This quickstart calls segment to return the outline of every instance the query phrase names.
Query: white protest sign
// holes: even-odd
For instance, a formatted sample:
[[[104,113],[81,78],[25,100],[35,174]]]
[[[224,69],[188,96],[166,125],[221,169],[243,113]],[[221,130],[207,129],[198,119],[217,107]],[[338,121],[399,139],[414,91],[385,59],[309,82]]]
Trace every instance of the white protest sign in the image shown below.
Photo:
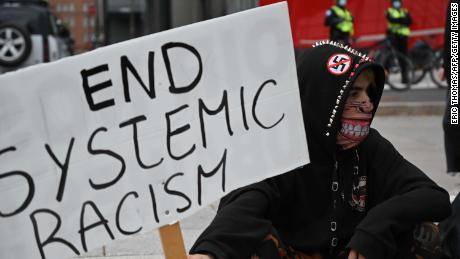
[[[234,189],[293,169],[308,162],[307,145],[304,131],[287,6],[283,3],[252,10],[144,37],[95,50],[91,52],[0,76],[0,258],[60,259],[79,255],[114,240],[151,230],[186,217]]]

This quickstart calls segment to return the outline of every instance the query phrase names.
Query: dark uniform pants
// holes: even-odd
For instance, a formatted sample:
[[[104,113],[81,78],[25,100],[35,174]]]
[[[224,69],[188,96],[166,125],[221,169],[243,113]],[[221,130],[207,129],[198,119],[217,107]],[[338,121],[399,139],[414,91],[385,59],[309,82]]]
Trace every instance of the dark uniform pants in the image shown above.
[[[408,37],[395,34],[389,32],[388,37],[393,47],[399,52],[407,56],[408,50]],[[398,60],[401,65],[402,83],[408,83],[409,78],[408,77],[408,73],[407,69],[406,64],[403,60]]]

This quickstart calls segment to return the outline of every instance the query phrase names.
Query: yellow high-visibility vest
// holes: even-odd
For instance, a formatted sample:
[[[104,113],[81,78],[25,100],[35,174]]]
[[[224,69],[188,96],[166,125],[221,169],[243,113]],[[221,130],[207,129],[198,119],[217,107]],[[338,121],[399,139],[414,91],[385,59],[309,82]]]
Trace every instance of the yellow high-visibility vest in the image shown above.
[[[398,23],[394,23],[388,22],[388,30],[392,33],[407,37],[410,33],[410,29],[409,26],[403,25]],[[402,18],[406,17],[407,13],[407,9],[401,9],[399,10],[394,8],[390,8],[389,7],[388,12],[391,18],[396,18],[394,19]]]
[[[350,33],[348,34],[353,35],[354,31],[352,17],[351,13],[348,10],[340,8],[341,7],[336,6],[332,6],[331,10],[332,9],[338,17],[343,18],[344,20],[336,25],[337,29],[345,33]]]

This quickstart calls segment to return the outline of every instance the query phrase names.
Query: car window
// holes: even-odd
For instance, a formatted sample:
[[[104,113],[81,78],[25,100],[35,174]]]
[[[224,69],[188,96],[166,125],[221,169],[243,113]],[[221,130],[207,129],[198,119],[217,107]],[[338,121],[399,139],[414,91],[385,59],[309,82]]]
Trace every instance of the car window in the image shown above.
[[[40,6],[0,6],[0,23],[10,23],[12,22],[23,26],[28,29],[31,34],[41,34],[45,35],[56,34],[56,29],[53,22],[50,18],[51,15],[47,9]]]

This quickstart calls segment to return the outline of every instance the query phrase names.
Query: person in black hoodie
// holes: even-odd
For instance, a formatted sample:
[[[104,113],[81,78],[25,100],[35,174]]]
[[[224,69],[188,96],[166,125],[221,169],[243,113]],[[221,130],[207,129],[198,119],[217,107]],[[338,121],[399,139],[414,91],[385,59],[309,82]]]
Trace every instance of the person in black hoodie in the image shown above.
[[[355,259],[413,258],[413,230],[416,224],[427,221],[440,221],[450,214],[449,194],[437,185],[420,170],[401,156],[389,141],[380,135],[377,130],[369,127],[378,106],[384,87],[384,69],[360,52],[338,43],[329,41],[316,43],[313,49],[299,55],[297,68],[303,114],[310,159],[310,163],[294,170],[236,190],[222,198],[215,218],[199,237],[191,249],[189,258],[216,258],[221,259],[259,258],[351,258]]]

